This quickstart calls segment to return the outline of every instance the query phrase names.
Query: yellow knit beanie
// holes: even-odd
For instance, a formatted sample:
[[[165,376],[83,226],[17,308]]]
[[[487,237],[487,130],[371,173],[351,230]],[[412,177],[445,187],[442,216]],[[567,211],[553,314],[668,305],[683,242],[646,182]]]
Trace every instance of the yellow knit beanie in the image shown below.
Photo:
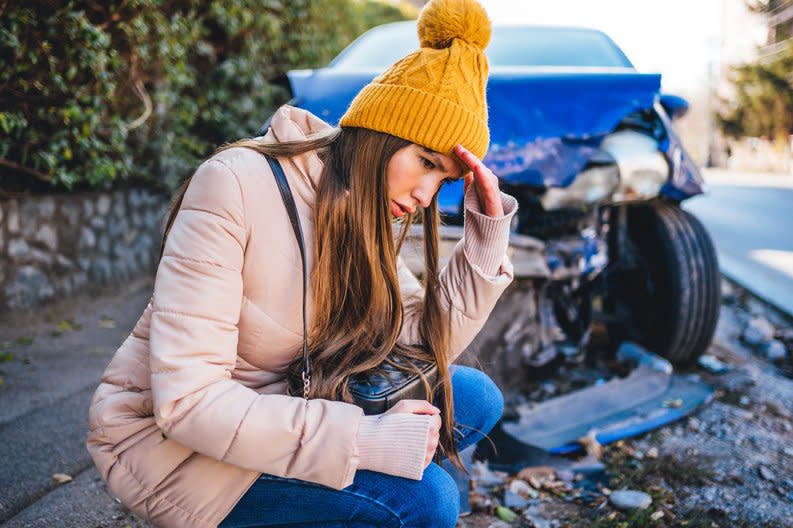
[[[484,51],[490,40],[491,24],[484,8],[475,0],[431,0],[422,10],[418,20],[418,32],[421,48],[398,61],[359,92],[340,121],[341,127],[362,127],[390,134],[448,155],[458,142],[482,159],[485,155],[489,142],[488,116],[485,90],[489,67]]]

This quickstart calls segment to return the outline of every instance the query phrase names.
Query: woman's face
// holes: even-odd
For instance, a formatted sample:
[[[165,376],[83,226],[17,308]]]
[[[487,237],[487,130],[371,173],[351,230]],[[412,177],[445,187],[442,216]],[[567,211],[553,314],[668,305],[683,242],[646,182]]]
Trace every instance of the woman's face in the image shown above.
[[[461,178],[464,174],[460,164],[450,156],[436,152],[416,144],[411,144],[398,150],[391,158],[388,164],[386,177],[387,181],[389,204],[392,215],[398,218],[403,216],[407,213],[413,213],[417,206],[428,207],[443,182]]]

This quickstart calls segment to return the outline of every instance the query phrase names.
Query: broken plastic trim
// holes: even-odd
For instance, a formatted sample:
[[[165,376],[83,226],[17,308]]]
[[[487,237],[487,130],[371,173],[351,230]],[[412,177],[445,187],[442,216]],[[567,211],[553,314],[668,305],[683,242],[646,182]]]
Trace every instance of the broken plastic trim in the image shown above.
[[[636,366],[627,377],[613,379],[603,384],[589,387],[535,405],[516,422],[502,422],[501,427],[506,435],[515,441],[495,445],[500,466],[524,466],[522,459],[531,448],[539,448],[551,454],[565,454],[582,450],[579,439],[592,434],[599,443],[605,444],[644,433],[680,419],[711,399],[713,394],[712,387],[688,377],[673,374],[671,364],[666,360],[647,351],[637,344],[626,342],[621,345],[618,356],[622,361],[633,362]]]

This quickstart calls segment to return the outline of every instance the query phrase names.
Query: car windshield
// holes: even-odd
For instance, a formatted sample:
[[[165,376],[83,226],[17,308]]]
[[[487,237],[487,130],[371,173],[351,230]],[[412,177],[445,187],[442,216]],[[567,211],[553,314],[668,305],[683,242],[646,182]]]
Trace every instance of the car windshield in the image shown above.
[[[600,31],[580,28],[519,26],[494,26],[491,42],[486,51],[491,66],[590,67],[608,67],[633,68],[630,62],[612,40]],[[385,69],[397,60],[419,47],[414,23],[398,23],[381,27],[363,35],[340,54],[328,67],[348,70],[363,69]]]

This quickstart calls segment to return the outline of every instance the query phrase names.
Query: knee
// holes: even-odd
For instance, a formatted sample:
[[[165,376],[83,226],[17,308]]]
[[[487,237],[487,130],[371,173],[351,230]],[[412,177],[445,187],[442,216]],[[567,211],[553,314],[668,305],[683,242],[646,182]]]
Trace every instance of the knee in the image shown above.
[[[460,493],[454,480],[446,471],[433,462],[426,468],[421,482],[422,486],[421,492],[416,494],[412,497],[414,503],[411,508],[409,518],[404,520],[405,526],[449,528],[455,527],[459,515]]]
[[[504,400],[503,393],[492,379],[484,373],[481,373],[483,390],[485,394],[483,399],[486,403],[485,408],[488,410],[483,429],[484,430],[490,431],[502,416],[504,407]]]
[[[479,429],[484,432],[490,431],[503,414],[504,401],[502,392],[493,380],[482,371],[469,367],[454,365],[452,379],[455,409],[460,409],[467,420],[461,422]]]

